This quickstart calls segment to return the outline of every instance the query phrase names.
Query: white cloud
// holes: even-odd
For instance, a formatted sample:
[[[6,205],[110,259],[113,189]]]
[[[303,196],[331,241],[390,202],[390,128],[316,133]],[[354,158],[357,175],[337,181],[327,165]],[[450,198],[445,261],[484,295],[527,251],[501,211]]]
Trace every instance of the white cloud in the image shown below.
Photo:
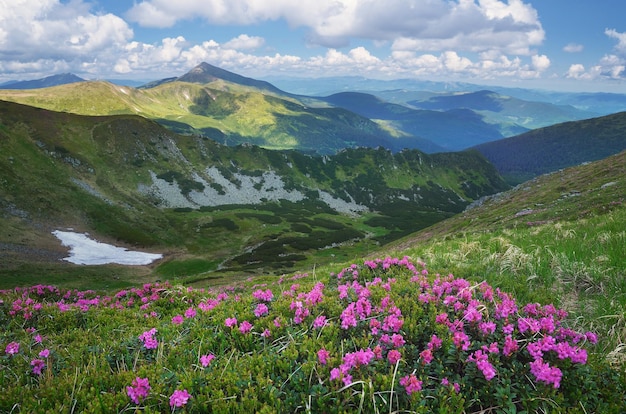
[[[262,46],[265,42],[263,38],[255,36],[249,36],[245,34],[242,34],[237,37],[225,43],[224,47],[228,49],[243,50],[252,50],[257,49]]]
[[[545,55],[535,55],[533,56],[532,57],[532,64],[535,69],[539,72],[542,72],[546,70],[550,67],[551,63],[550,59]]]
[[[62,3],[58,0],[15,0],[2,2],[2,11],[0,18],[0,71],[31,71],[45,70],[48,75],[54,69],[79,67],[88,60],[95,66],[94,61],[98,59],[108,63],[127,43],[133,37],[133,31],[124,20],[112,14],[93,14],[89,12],[89,5],[79,0],[73,0],[68,3]]]
[[[0,39],[0,57],[5,58],[13,56],[23,59],[33,58],[44,59],[57,57],[78,56],[86,54],[106,52],[123,46],[133,36],[133,32],[124,20],[112,14],[97,15],[89,13],[87,6],[80,1],[72,1],[66,4],[61,3],[57,0],[40,1],[36,0],[18,0],[4,3],[3,11],[0,15],[0,25],[3,29]]]
[[[618,32],[614,29],[607,29],[606,28],[605,33],[607,36],[618,40],[618,44],[615,46],[616,50],[620,51],[621,52],[626,52],[626,33],[622,33]]]
[[[584,50],[584,46],[580,44],[572,43],[570,43],[563,48],[564,51],[570,53],[576,53],[581,52]]]
[[[613,29],[606,29],[605,33],[608,37],[619,40],[617,44],[614,48],[617,54],[608,54],[602,57],[599,62],[588,69],[582,64],[575,64],[571,65],[566,74],[567,78],[590,81],[597,80],[608,80],[613,81],[626,79],[626,33],[620,33]]]
[[[459,0],[455,1],[443,0],[410,1],[400,0],[373,1],[368,0],[247,0],[145,0],[134,5],[127,13],[129,19],[147,27],[169,27],[178,21],[200,18],[217,25],[249,24],[282,19],[293,27],[307,27],[311,30],[308,42],[332,48],[348,45],[351,39],[363,39],[394,42],[394,50],[439,51],[449,49],[460,51],[480,51],[496,49],[509,53],[531,55],[531,48],[542,43],[545,35],[534,8],[520,0],[503,1],[499,0]]]

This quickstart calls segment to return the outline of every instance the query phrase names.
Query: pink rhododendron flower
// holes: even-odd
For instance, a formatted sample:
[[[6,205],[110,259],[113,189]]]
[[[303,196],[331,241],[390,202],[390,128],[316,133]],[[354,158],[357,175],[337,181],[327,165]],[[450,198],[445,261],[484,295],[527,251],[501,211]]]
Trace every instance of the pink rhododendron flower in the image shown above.
[[[158,342],[154,337],[157,331],[154,327],[148,331],[143,332],[140,336],[139,334],[139,339],[144,343],[144,347],[147,349],[156,349],[158,346]]]
[[[433,359],[432,349],[425,349],[420,353],[420,357],[423,363],[427,365],[431,363]]]
[[[144,378],[136,377],[133,381],[131,386],[127,386],[127,394],[130,398],[135,404],[139,404],[143,399],[147,398],[150,389],[151,389],[148,378]]]
[[[320,364],[325,365],[327,364],[328,356],[329,358],[330,354],[326,349],[322,348],[317,352],[318,360]]]
[[[489,380],[493,379],[496,375],[496,371],[492,364],[488,360],[488,354],[484,353],[482,349],[474,352],[468,357],[468,361],[474,362],[484,375],[485,379]]]
[[[318,329],[319,329],[325,326],[327,322],[326,319],[327,318],[323,315],[317,316],[313,323],[313,328]]]
[[[268,289],[264,291],[262,290],[257,290],[252,293],[252,294],[255,299],[263,301],[268,302],[272,301],[273,297],[273,292],[269,289]]]
[[[9,355],[13,355],[18,353],[20,348],[20,344],[17,342],[11,342],[6,346],[5,351],[5,353]]]
[[[511,355],[518,350],[518,344],[516,339],[512,338],[512,336],[508,334],[505,338],[505,343],[503,349],[503,353],[506,357]]]
[[[39,354],[40,357],[44,358],[48,358],[50,353],[51,352],[47,349],[43,349],[45,350],[42,350]]]
[[[546,362],[541,359],[537,359],[530,363],[530,371],[535,377],[537,381],[542,382],[549,385],[553,385],[554,388],[559,388],[562,375],[562,371],[556,367],[552,367]]]
[[[257,305],[254,311],[254,315],[258,318],[262,316],[267,315],[269,312],[269,308],[263,303],[261,303]]]
[[[194,318],[197,314],[197,312],[192,306],[185,311],[184,317],[189,319],[190,318]]]
[[[176,407],[182,407],[186,405],[191,396],[188,391],[186,389],[182,390],[176,390],[170,397],[170,406],[172,409]]]
[[[244,321],[240,323],[239,327],[239,331],[244,334],[249,333],[253,327],[253,326],[250,322],[246,321]]]
[[[400,352],[399,351],[394,349],[394,350],[389,351],[387,358],[390,364],[394,365],[400,360],[402,356]]]
[[[237,325],[237,319],[233,317],[231,318],[226,318],[225,322],[225,326],[231,328]]]
[[[45,363],[43,360],[39,359],[33,359],[31,362],[32,369],[34,374],[39,375],[41,375],[43,370],[45,367]]]
[[[214,358],[215,360],[215,355],[213,354],[205,354],[200,357],[200,362],[203,367],[207,367],[211,363]]]
[[[269,338],[271,336],[271,332],[270,330],[266,328],[261,334],[262,337],[265,338]]]
[[[394,347],[398,348],[404,345],[406,341],[404,339],[402,335],[398,334],[394,334],[391,336],[391,340],[392,342]]]
[[[417,379],[413,373],[409,376],[405,376],[399,380],[400,385],[404,386],[406,391],[408,395],[421,391],[423,382]]]

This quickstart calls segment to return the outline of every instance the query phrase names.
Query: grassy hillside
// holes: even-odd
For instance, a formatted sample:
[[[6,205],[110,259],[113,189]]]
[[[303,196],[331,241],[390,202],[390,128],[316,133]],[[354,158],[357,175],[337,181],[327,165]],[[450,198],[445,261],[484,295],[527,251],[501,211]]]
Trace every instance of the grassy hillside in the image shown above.
[[[531,131],[518,136],[480,145],[474,147],[495,165],[498,170],[510,183],[515,184],[528,180],[538,175],[586,162],[602,159],[626,149],[626,112],[580,121],[564,123]]]
[[[626,335],[624,264],[625,180],[626,152],[607,159],[544,176],[488,200],[474,208],[384,248],[368,258],[308,266],[282,276],[258,275],[226,285],[204,280],[185,286],[153,282],[123,290],[95,291],[66,290],[42,285],[0,292],[0,320],[5,328],[0,334],[0,382],[0,410],[110,412],[141,410],[145,412],[365,412],[472,412],[621,413],[626,405],[625,343]]]
[[[77,267],[57,261],[64,252],[49,232],[66,226],[90,233],[105,241],[167,254],[152,274],[148,268],[128,270],[104,267],[89,272],[100,272],[99,286],[115,286],[141,279],[227,277],[249,271],[282,272],[300,264],[312,264],[332,257],[342,261],[462,211],[472,200],[508,188],[493,168],[478,153],[426,154],[413,150],[394,154],[384,149],[348,149],[334,156],[309,156],[296,151],[277,152],[250,146],[227,147],[200,136],[179,136],[142,117],[128,115],[97,117],[52,112],[2,101],[0,105],[0,149],[4,155],[0,160],[0,182],[3,258],[1,267],[3,287],[22,281],[64,284],[66,274],[79,274]],[[38,273],[36,280],[24,279]]]
[[[615,360],[624,361],[626,357],[623,345],[626,341],[626,249],[625,229],[626,217],[626,151],[614,156],[582,166],[573,167],[538,177],[511,190],[485,199],[475,207],[386,247],[387,252],[398,252],[420,258],[437,267],[460,277],[478,278],[515,294],[517,298],[525,302],[553,303],[568,311],[570,320],[578,327],[595,330],[601,335],[602,352]]]
[[[219,142],[232,146],[245,143],[257,145],[270,149],[294,149],[321,154],[332,154],[341,149],[365,146],[374,148],[380,146],[391,149],[416,148],[432,149],[432,143],[418,138],[414,139],[388,126],[383,127],[364,117],[344,109],[317,107],[311,107],[288,95],[282,95],[252,86],[233,83],[220,79],[214,79],[207,83],[193,83],[194,77],[181,77],[180,79],[159,84],[151,88],[136,89],[104,82],[85,82],[33,90],[0,90],[0,99],[56,111],[87,115],[135,114],[157,121],[176,132],[188,134],[201,134]]]

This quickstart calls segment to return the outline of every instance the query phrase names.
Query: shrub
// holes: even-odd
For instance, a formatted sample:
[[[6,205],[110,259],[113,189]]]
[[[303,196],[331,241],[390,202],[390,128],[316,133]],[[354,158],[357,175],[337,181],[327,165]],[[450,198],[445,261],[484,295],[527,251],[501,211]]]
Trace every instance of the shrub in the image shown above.
[[[0,333],[0,411],[52,411],[113,412],[139,410],[147,412],[185,411],[190,412],[377,412],[386,411],[435,412],[618,412],[625,406],[626,374],[607,364],[593,352],[596,334],[571,330],[565,312],[550,305],[517,303],[514,297],[484,282],[474,283],[448,275],[430,274],[423,262],[414,263],[406,257],[378,259],[345,268],[327,277],[295,273],[260,285],[257,278],[222,288],[194,289],[153,283],[106,296],[94,292],[62,291],[41,286],[0,292],[0,314],[6,315],[6,329]]]

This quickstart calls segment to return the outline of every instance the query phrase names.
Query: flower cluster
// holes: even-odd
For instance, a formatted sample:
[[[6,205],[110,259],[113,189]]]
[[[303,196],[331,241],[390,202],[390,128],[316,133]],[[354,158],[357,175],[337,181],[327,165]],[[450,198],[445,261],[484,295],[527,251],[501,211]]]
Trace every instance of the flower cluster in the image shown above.
[[[148,378],[144,378],[136,377],[133,381],[131,386],[127,386],[127,394],[130,398],[135,404],[140,404],[146,397],[147,399],[150,389],[151,389]]]
[[[283,412],[296,411],[309,403],[311,412],[331,411],[329,404],[341,401],[346,411],[362,406],[365,412],[412,411],[417,400],[428,411],[481,411],[483,403],[531,412],[543,410],[542,402],[573,391],[564,389],[585,373],[589,353],[585,347],[598,341],[595,334],[577,332],[566,327],[567,314],[551,305],[518,304],[512,296],[483,282],[475,283],[449,275],[430,274],[423,262],[413,262],[406,257],[369,260],[363,265],[353,264],[325,279],[299,274],[249,288],[244,284],[205,290],[154,284],[121,291],[111,297],[99,296],[92,292],[64,292],[44,287],[19,291],[20,298],[5,303],[11,313],[12,334],[1,337],[5,355],[0,357],[11,369],[5,372],[33,372],[15,388],[5,379],[11,398],[18,400],[23,388],[35,396],[37,386],[52,377],[74,378],[66,365],[68,344],[56,345],[49,337],[57,338],[54,327],[75,323],[72,328],[91,351],[104,350],[105,358],[93,359],[104,378],[90,384],[118,384],[98,391],[102,400],[149,405],[155,411],[199,410],[215,404],[215,411],[234,412],[239,398],[251,398],[250,411],[260,411],[277,403]],[[111,317],[121,337],[112,341],[97,331],[99,325],[105,326]],[[81,400],[83,411],[102,410]],[[514,384],[516,396],[505,402],[510,386]],[[38,296],[54,299],[54,303],[37,300]],[[96,308],[109,309],[101,318]],[[304,395],[314,395],[305,401],[298,400]],[[361,392],[373,398],[360,399]],[[457,405],[442,407],[443,402]]]
[[[170,407],[173,409],[178,407],[182,407],[186,405],[191,397],[190,393],[185,389],[183,390],[178,390],[174,391],[169,400],[170,404]]]
[[[140,335],[139,334],[139,338],[143,343],[144,347],[147,349],[155,349],[157,348],[159,343],[158,342],[155,338],[154,336],[157,332],[156,328],[153,328],[149,330],[144,332]]]

